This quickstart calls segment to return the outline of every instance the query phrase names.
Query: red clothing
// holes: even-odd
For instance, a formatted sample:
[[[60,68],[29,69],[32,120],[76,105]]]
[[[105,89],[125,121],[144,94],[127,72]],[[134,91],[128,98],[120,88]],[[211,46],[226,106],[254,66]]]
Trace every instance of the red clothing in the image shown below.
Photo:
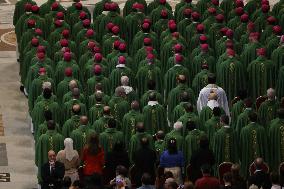
[[[216,178],[209,175],[204,175],[202,178],[198,179],[195,183],[195,189],[219,189],[220,185],[219,180]]]
[[[87,148],[86,147],[83,151],[83,155],[82,159],[84,163],[84,171],[83,169],[84,175],[93,175],[94,173],[101,174],[102,174],[102,172],[104,164],[104,152],[102,148],[97,155],[90,155]]]

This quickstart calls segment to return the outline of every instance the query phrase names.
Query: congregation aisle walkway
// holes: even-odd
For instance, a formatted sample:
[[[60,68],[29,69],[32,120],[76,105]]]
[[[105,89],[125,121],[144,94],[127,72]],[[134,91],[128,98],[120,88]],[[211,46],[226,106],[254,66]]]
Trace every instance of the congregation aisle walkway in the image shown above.
[[[33,136],[30,131],[30,122],[28,112],[27,100],[19,89],[20,86],[18,73],[19,67],[16,58],[15,36],[13,31],[12,20],[14,5],[17,0],[0,0],[0,80],[0,189],[30,189],[37,188],[37,169],[34,164],[34,143]],[[92,11],[94,3],[99,0],[86,0],[82,3],[85,5]],[[69,0],[60,0],[64,6],[69,6],[72,2]],[[123,8],[125,0],[114,0]],[[174,6],[179,0],[167,0]],[[40,5],[46,1],[41,0],[35,0]],[[279,0],[270,0],[271,6]],[[197,0],[193,0],[195,3]]]

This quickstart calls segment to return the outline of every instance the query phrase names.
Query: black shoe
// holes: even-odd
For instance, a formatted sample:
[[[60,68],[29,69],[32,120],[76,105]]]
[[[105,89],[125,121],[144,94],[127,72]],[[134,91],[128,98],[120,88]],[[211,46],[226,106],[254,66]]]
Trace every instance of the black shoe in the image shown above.
[[[20,87],[20,91],[24,93],[24,86],[22,84]]]

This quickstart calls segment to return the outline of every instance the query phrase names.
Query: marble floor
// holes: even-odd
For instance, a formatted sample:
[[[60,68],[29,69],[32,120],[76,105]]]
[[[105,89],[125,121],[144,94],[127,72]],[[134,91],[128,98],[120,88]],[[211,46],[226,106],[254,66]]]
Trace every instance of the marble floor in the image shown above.
[[[34,164],[34,142],[33,137],[30,131],[30,119],[28,113],[27,99],[19,90],[20,85],[18,71],[19,73],[19,66],[16,60],[16,51],[13,28],[12,21],[12,17],[16,0],[0,0],[0,82],[0,159],[0,189],[28,189],[37,188],[37,177],[36,179],[37,170]],[[91,11],[97,0],[86,0],[82,3],[87,6]],[[72,3],[68,0],[62,0],[62,5],[67,6]],[[125,0],[117,1],[122,8],[124,5]],[[170,1],[173,6],[179,1],[177,0],[172,0]],[[45,2],[41,0],[35,0],[39,5]],[[270,2],[273,4],[278,0],[274,0]]]

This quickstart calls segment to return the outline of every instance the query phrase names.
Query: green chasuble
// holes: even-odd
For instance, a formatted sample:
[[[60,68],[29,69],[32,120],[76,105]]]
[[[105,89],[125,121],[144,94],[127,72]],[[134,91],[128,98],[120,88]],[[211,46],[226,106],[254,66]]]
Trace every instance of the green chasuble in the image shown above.
[[[240,55],[241,57],[241,61],[243,64],[245,68],[254,60],[257,58],[256,49],[261,48],[261,44],[257,42],[252,43],[251,41],[250,43],[249,43],[244,46],[242,54]]]
[[[278,75],[278,73],[280,74],[281,67],[284,66],[284,44],[280,46],[273,51],[271,56],[271,60],[274,62],[275,66],[276,75]],[[278,97],[282,97],[283,95],[282,96],[278,96]],[[283,92],[284,94],[284,91]]]
[[[193,77],[200,72],[202,68],[202,64],[206,63],[207,65],[208,63],[209,70],[215,74],[216,66],[215,58],[208,53],[210,52],[201,52],[199,55],[194,57],[192,62],[192,66],[191,75]]]
[[[240,157],[241,163],[241,172],[244,177],[248,176],[247,175],[248,170],[249,166],[257,157],[262,157],[265,161],[269,160],[267,158],[268,153],[267,152],[268,148],[267,143],[267,136],[264,127],[254,122],[253,122],[245,126],[241,131],[240,140],[240,144],[239,149],[241,149],[241,153]]]
[[[45,121],[41,124],[40,124],[38,128],[36,133],[34,135],[35,141],[37,144],[37,142],[41,135],[45,134],[48,130],[47,121]],[[61,134],[61,130],[60,126],[56,123],[56,124],[55,128],[56,132]]]
[[[143,112],[145,128],[146,132],[151,133],[149,134],[154,134],[158,131],[161,130],[165,132],[165,133],[169,130],[167,122],[166,113],[166,112],[165,108],[156,101],[149,101],[147,107],[146,105],[143,109]]]
[[[95,133],[95,131],[91,129],[90,129],[88,125],[80,125],[79,127],[71,132],[70,137],[71,138],[73,139],[73,143],[74,149],[78,151],[79,154],[81,154],[81,151],[87,143],[89,136]]]
[[[89,108],[89,121],[92,126],[93,124],[93,123],[101,117],[103,116],[103,108],[105,105],[100,103],[96,103],[96,104]]]
[[[160,68],[154,64],[148,64],[145,66],[141,67],[138,71],[136,75],[136,80],[138,95],[140,97],[146,92],[147,88],[147,84],[149,80],[154,80],[155,82],[157,91],[162,92],[163,84],[162,76]]]
[[[253,111],[251,108],[245,108],[244,106],[244,109],[242,113],[237,117],[236,124],[234,129],[237,133],[238,137],[240,137],[241,132],[242,128],[244,128],[248,123],[249,125],[249,116],[248,118],[249,114]]]
[[[235,58],[234,57],[230,58],[230,56],[226,61],[222,63],[218,66],[217,75],[219,85],[223,87],[223,88],[226,92],[227,93],[228,101],[231,101],[235,96],[240,89],[245,88],[246,80],[245,68],[244,68],[242,63]]]
[[[99,138],[100,144],[104,150],[105,153],[111,152],[115,144],[119,142],[122,143],[124,142],[123,137],[123,133],[115,128],[106,128],[105,131],[100,134]]]
[[[247,69],[248,74],[249,90],[250,94],[253,99],[255,99],[259,96],[265,94],[267,89],[274,86],[275,78],[275,67],[273,62],[269,60],[262,56],[259,56],[258,58],[250,63]]]
[[[179,130],[173,129],[173,130],[166,134],[164,139],[165,143],[165,145],[167,145],[170,139],[174,138],[175,140],[176,138],[177,144],[177,148],[179,151],[183,151],[184,145],[184,139],[182,133],[182,128]]]
[[[232,9],[233,11],[234,5],[234,1],[232,0],[224,0],[220,3],[220,7],[224,12],[225,19],[226,18],[228,18],[228,14]]]
[[[129,139],[131,140],[126,142],[128,143],[129,141],[128,153],[129,151],[129,156],[131,163],[134,163],[134,156],[138,149],[139,150],[141,147],[141,139],[143,138],[147,138],[149,142],[149,147],[152,149],[154,149],[154,144],[152,135],[151,135],[146,132],[137,132]]]
[[[54,153],[58,153],[59,151],[64,149],[64,137],[60,134],[58,133],[54,130],[48,130],[45,134],[41,135],[36,145],[35,154],[35,163],[39,170],[38,173],[38,179],[41,180],[41,171],[40,171],[43,165],[44,164],[48,162],[48,151],[53,150],[56,152]]]
[[[203,88],[206,86],[207,86],[208,82],[208,73],[211,72],[207,69],[203,69],[198,73],[196,74],[192,82],[192,88],[194,92],[194,94],[198,94],[201,90]]]
[[[269,127],[268,138],[269,139],[268,143],[270,151],[269,161],[270,165],[271,171],[278,171],[279,165],[281,163],[284,161],[284,120],[282,119],[277,118],[272,121]]]
[[[68,91],[69,93],[70,88],[69,90],[69,83],[72,79],[73,80],[75,79],[71,76],[72,77],[65,76],[65,78],[60,82],[59,83],[57,86],[56,95],[58,99],[58,102],[61,103],[62,103],[63,97]],[[79,81],[76,80],[78,85],[80,86]],[[80,87],[79,87],[79,89],[83,89]]]
[[[109,120],[109,119],[113,119],[113,117],[108,115],[103,115],[103,116],[99,118],[99,119],[95,121],[93,125],[92,124],[91,129],[95,130],[95,132],[99,134],[105,131],[105,129],[109,126],[107,125]],[[117,123],[119,124],[118,121]]]
[[[279,41],[281,37],[280,35],[270,34],[270,37],[267,39],[266,44],[266,50],[267,48],[266,53],[267,57],[271,58],[272,53],[279,45]]]
[[[125,17],[130,14],[131,14],[132,10],[132,7],[134,3],[138,3],[143,5],[144,7],[144,9],[142,10],[146,11],[147,9],[147,4],[145,0],[127,0],[125,3],[123,10],[123,16]]]
[[[32,120],[34,129],[35,129],[35,132],[37,132],[37,129],[41,123],[43,123],[45,119],[44,117],[44,113],[46,110],[50,110],[51,111],[53,116],[53,120],[57,123],[60,123],[61,117],[61,110],[57,102],[53,101],[55,100],[51,98],[49,99],[45,99],[44,97],[44,99],[40,101],[35,104],[33,109],[31,113]]]
[[[70,137],[70,135],[72,132],[74,130],[78,128],[79,128],[80,124],[80,116],[78,115],[73,115],[72,117],[65,122],[62,128],[62,135],[66,138]]]
[[[113,118],[119,121],[123,120],[124,115],[127,114],[130,109],[130,104],[122,97],[117,96],[113,96],[109,102],[109,105],[111,109],[111,114],[115,117]]]
[[[62,104],[63,104],[73,99],[73,95],[71,91],[69,91],[65,94],[64,95],[62,99]],[[78,98],[81,103],[86,104],[86,99],[83,93],[80,93],[80,94],[79,98]]]
[[[175,64],[174,66],[167,71],[164,77],[164,83],[165,93],[166,99],[170,92],[177,84],[177,76],[179,75],[183,75],[188,76],[189,74],[189,72],[187,68],[179,64]]]
[[[121,131],[123,132],[124,136],[125,145],[128,146],[131,136],[135,134],[135,127],[138,122],[144,122],[144,120],[143,113],[142,115],[139,111],[131,110],[126,114],[124,115],[122,123],[122,127]]]
[[[159,52],[159,48],[160,44],[159,43],[158,36],[155,32],[151,31],[148,33],[144,33],[141,31],[137,33],[133,39],[130,50],[130,55],[134,57],[138,50],[142,48],[144,43],[144,38],[151,38],[152,42],[153,48]]]
[[[200,123],[199,117],[194,113],[192,112],[188,112],[186,113],[179,118],[178,121],[181,121],[183,124],[183,136],[185,139],[185,135],[186,136],[188,132],[186,126],[187,122],[190,121],[194,121],[194,124],[195,122],[197,129],[198,127],[200,131],[201,129],[205,130],[201,124]]]
[[[268,131],[268,127],[271,120],[275,119],[277,115],[277,111],[279,107],[279,103],[277,99],[272,100],[269,99],[267,100],[261,104],[258,110],[258,119],[260,124],[263,125]]]
[[[134,76],[132,70],[124,65],[118,64],[114,70],[111,73],[109,79],[110,77],[111,87],[111,91],[115,91],[116,87],[120,86],[121,81],[121,77],[123,76],[127,76],[128,77],[130,82],[129,83],[130,86],[134,86]]]
[[[225,114],[225,113],[222,107],[218,106],[219,105],[217,101],[213,100],[209,100],[206,106],[202,108],[202,109],[199,114],[199,118],[200,118],[201,125],[204,125],[206,122],[207,121],[213,116],[213,111],[214,107],[219,107],[221,109],[222,113],[221,115],[224,114]],[[214,105],[210,107],[207,105],[209,105],[211,104]]]
[[[196,7],[198,11],[202,16],[203,14],[207,9],[210,4],[208,3],[211,1],[207,0],[201,0],[197,2]]]
[[[160,5],[162,4],[158,5],[158,7],[151,11],[150,15],[149,13],[149,17],[150,17],[153,24],[154,24],[158,21],[161,16],[160,15],[162,10],[166,10],[168,15],[168,18],[172,19],[173,17],[172,13],[171,6],[169,7],[165,6],[168,4],[164,5]]]
[[[172,116],[172,123],[174,123],[182,116],[186,113],[185,108],[184,110],[184,105],[188,103],[189,102],[181,102],[173,109]]]
[[[173,112],[172,112],[177,105],[181,102],[180,100],[180,96],[183,92],[187,92],[189,94],[190,100],[190,101],[192,104],[196,102],[196,101],[193,90],[190,88],[185,84],[180,83],[180,84],[177,85],[177,87],[173,88],[170,92],[168,96],[167,102],[168,106],[168,118],[172,123],[173,119]]]
[[[205,131],[208,137],[208,140],[210,141],[210,145],[212,148],[213,143],[213,139],[216,132],[221,128],[220,121],[220,117],[216,116],[212,116],[209,120],[206,121],[204,125]]]
[[[33,4],[31,5],[37,4],[33,1],[29,0],[20,0],[16,2],[15,7],[15,8],[13,16],[13,24],[15,27],[17,23],[20,18],[24,13],[25,15],[25,4],[28,3]]]
[[[54,84],[53,80],[46,75],[40,75],[38,78],[34,79],[32,83],[31,82],[30,90],[28,92],[28,98],[29,112],[31,112],[32,111],[38,96],[40,96],[42,92],[42,84],[45,82],[50,82],[52,87],[54,88],[55,85]]]
[[[234,128],[235,130],[236,126],[236,125],[238,117],[243,111],[245,109],[244,102],[243,100],[240,100],[235,103],[233,105],[231,109],[231,124],[232,128]]]
[[[57,84],[64,79],[64,75],[65,70],[67,67],[71,67],[72,69],[72,76],[76,79],[80,81],[82,81],[82,76],[80,72],[80,69],[75,60],[67,61],[61,60],[63,61],[58,62],[56,67],[55,74],[55,80],[56,84]]]
[[[67,121],[70,117],[71,119],[73,112],[72,114],[72,109],[73,105],[78,104],[80,105],[81,113],[81,115],[87,115],[87,112],[86,105],[81,102],[80,99],[74,99],[72,96],[72,99],[67,102],[66,101],[63,105],[63,113],[62,111],[63,117],[61,119],[61,123],[64,124],[66,120]]]
[[[282,66],[279,71],[278,75],[278,79],[276,85],[276,93],[277,95],[275,96],[282,97],[284,96],[284,66]]]
[[[93,95],[93,92],[97,83],[101,83],[102,87],[102,90],[108,95],[112,94],[111,93],[110,86],[110,80],[102,75],[93,75],[93,77],[89,78],[87,81],[87,89],[86,93],[89,97],[92,93]]]
[[[98,2],[97,2],[94,7],[93,13],[93,17],[94,21],[104,10],[104,7],[105,3],[110,2],[110,0],[102,0]]]
[[[95,105],[97,102],[95,98],[95,94],[91,94],[93,95],[90,95],[88,99],[87,106],[89,108]],[[103,98],[102,99],[103,104],[108,105],[108,103],[110,99],[110,97],[101,91],[102,93]]]
[[[137,32],[139,31],[140,27],[141,23],[142,24],[145,17],[145,14],[141,12],[133,12],[131,13],[125,17],[126,25],[127,29],[126,41],[129,43],[127,44],[132,44],[132,40]]]
[[[163,105],[164,103],[163,97],[160,93],[155,90],[149,90],[145,92],[142,97],[141,96],[140,103],[141,107],[145,107],[147,104],[149,100],[149,96],[152,92],[153,93],[156,95],[157,100],[159,103],[159,104]]]
[[[206,134],[204,132],[197,129],[195,129],[189,132],[188,133],[185,138],[184,145],[184,149],[185,161],[187,165],[190,161],[192,155],[195,150],[199,149],[200,138]]]
[[[177,25],[177,30],[185,39],[186,35],[186,31],[185,31],[187,26],[191,24],[193,22],[188,18],[184,18],[184,19],[180,21]]]
[[[237,163],[238,161],[238,148],[237,137],[236,133],[233,129],[228,126],[224,126],[216,132],[214,136],[213,143],[213,151],[215,155],[215,161],[217,166],[224,162],[228,162]]]

